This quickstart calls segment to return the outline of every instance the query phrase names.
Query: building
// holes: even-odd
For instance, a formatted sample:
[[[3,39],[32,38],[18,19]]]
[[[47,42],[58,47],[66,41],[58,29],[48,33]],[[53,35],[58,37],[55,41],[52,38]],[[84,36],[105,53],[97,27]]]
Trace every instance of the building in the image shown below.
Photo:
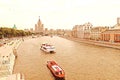
[[[33,32],[37,33],[38,32],[37,25],[36,23],[35,26],[35,31]]]
[[[48,28],[45,28],[44,33],[47,37],[49,34],[49,32]]]
[[[25,32],[31,31],[28,29],[24,29]]]
[[[114,29],[112,30],[108,30],[104,31],[101,35],[101,39],[102,41],[113,42],[120,42],[120,29]]]
[[[52,29],[49,30],[49,35],[54,35],[54,30]]]
[[[117,20],[117,24],[119,27],[120,29],[120,17],[118,17]]]
[[[64,33],[64,29],[57,29],[55,33],[58,35],[62,35],[63,36],[65,32]]]
[[[33,33],[34,33],[33,28],[30,28],[30,32]]]
[[[72,31],[70,30],[66,30],[68,29],[64,30],[65,31],[64,36],[69,37],[73,36],[72,35]]]
[[[101,39],[102,41],[113,42],[120,42],[120,17],[118,17],[117,20],[117,24],[112,27],[112,28],[101,33]]]
[[[89,21],[87,24],[86,22],[83,26],[84,32],[84,39],[90,39],[91,30],[93,26]]]
[[[120,17],[118,17],[117,20],[117,24],[113,26],[113,29],[120,29]]]
[[[72,36],[76,38],[79,36],[77,34],[79,25],[75,25],[72,29]]]
[[[13,29],[17,29],[16,25],[14,23]]]
[[[83,25],[75,25],[72,30],[72,36],[78,38],[84,38],[84,29]]]
[[[92,24],[88,22],[89,23],[82,24],[84,25],[75,25],[72,30],[72,36],[75,37],[83,39],[90,39],[90,34],[92,26]]]
[[[95,27],[91,29],[90,39],[93,40],[100,40],[101,38],[101,33],[109,29],[109,27],[105,27],[99,26],[97,27]]]
[[[44,26],[41,21],[39,16],[39,19],[37,23],[36,25],[35,23],[35,33],[38,33],[42,35],[43,33],[44,35]]]

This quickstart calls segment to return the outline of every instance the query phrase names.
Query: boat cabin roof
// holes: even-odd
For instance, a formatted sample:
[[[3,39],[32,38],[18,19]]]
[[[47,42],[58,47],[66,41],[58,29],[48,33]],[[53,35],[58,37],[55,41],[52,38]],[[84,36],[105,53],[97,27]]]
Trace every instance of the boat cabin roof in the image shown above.
[[[47,48],[56,48],[52,45],[48,44],[43,44],[41,45]]]
[[[62,71],[62,69],[57,65],[53,65],[52,68],[56,71]]]
[[[42,45],[48,46],[52,46],[54,45],[46,44],[48,43],[43,43]]]

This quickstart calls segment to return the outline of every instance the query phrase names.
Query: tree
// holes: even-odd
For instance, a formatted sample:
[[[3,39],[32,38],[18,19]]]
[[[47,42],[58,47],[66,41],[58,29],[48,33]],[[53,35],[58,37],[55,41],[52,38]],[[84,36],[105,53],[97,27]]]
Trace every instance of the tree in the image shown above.
[[[26,32],[22,30],[17,30],[12,28],[8,28],[4,27],[5,28],[1,27],[0,30],[0,38],[2,38],[2,36],[6,37],[10,38],[8,37],[12,37],[25,36],[32,35],[32,33],[30,32]]]

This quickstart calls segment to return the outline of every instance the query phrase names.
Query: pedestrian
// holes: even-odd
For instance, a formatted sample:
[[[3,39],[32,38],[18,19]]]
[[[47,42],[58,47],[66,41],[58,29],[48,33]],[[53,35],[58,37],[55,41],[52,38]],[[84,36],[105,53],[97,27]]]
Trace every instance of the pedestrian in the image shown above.
[[[17,57],[17,51],[14,47],[13,52],[14,55],[16,59]]]

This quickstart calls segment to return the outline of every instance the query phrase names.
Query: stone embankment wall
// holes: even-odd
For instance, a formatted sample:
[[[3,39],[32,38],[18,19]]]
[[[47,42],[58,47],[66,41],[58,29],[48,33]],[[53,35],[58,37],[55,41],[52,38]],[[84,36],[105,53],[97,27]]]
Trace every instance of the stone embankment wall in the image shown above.
[[[106,47],[118,49],[120,49],[120,43],[111,42],[99,41],[92,40],[82,39],[70,37],[63,37],[62,35],[62,38],[64,38],[74,41],[82,43],[90,44],[93,45]]]

